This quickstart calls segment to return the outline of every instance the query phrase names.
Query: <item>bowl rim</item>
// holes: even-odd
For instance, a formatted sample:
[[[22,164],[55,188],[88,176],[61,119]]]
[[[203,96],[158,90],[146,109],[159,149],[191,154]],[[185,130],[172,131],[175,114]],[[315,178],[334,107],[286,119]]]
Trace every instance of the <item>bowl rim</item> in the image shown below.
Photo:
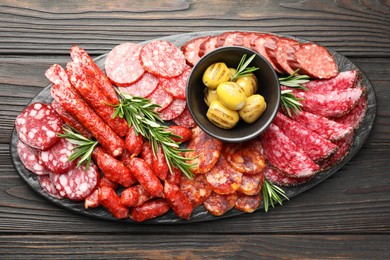
[[[202,63],[202,61],[215,54],[220,52],[229,51],[240,50],[255,54],[261,58],[267,65],[272,70],[270,70],[274,79],[276,79],[277,85],[280,86],[279,79],[276,72],[273,68],[270,62],[263,56],[259,53],[251,49],[245,47],[239,46],[224,46],[215,49],[207,53],[199,59],[197,63],[193,67],[189,76],[187,80],[186,89],[186,101],[188,109],[192,117],[198,126],[205,132],[209,135],[223,142],[236,143],[248,141],[257,137],[269,127],[273,121],[279,109],[280,103],[281,90],[280,87],[276,87],[276,92],[277,98],[275,107],[268,118],[261,127],[247,135],[243,136],[233,137],[227,137],[221,136],[214,132],[209,130],[206,126],[204,126],[198,117],[193,110],[189,100],[190,100],[189,87],[190,80],[192,79],[193,73]],[[231,129],[225,129],[219,128],[223,131],[228,131]]]

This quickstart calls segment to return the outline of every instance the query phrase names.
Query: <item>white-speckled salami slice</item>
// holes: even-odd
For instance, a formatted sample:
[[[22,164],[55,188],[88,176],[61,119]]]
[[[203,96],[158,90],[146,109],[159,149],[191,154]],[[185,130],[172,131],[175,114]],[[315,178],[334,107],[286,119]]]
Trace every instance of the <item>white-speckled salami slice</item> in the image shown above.
[[[187,80],[191,72],[192,67],[188,66],[187,66],[183,73],[180,75],[176,77],[170,78],[160,78],[160,86],[168,93],[173,97],[179,99],[186,100],[186,92]]]
[[[44,175],[38,176],[38,181],[41,188],[49,195],[58,199],[62,199],[64,198],[56,188],[54,184],[51,179],[50,175],[46,174],[48,175]]]
[[[181,126],[187,127],[188,128],[192,128],[196,126],[196,123],[193,118],[188,109],[188,107],[186,107],[182,113],[177,117],[172,120],[174,124]]]
[[[174,100],[174,98],[169,94],[159,85],[158,85],[154,91],[153,93],[152,93],[148,96],[146,98],[151,100],[151,102],[160,106],[161,107],[156,108],[155,110],[158,112],[162,111],[164,109],[170,105]]]
[[[141,78],[132,84],[127,86],[118,87],[120,91],[124,92],[133,96],[144,97],[146,97],[153,93],[157,87],[159,83],[159,82],[158,78],[151,74],[147,72],[141,77]]]
[[[44,167],[39,157],[39,152],[41,151],[37,149],[29,146],[24,143],[20,140],[18,140],[17,145],[17,152],[22,163],[26,168],[37,175],[44,175],[48,174],[47,170]]]
[[[183,112],[186,107],[186,101],[181,99],[174,99],[174,101],[167,107],[160,112],[160,116],[162,120],[167,121],[171,120],[177,117]]]
[[[358,71],[356,70],[352,70],[348,71],[344,71],[337,74],[338,75],[332,78],[328,79],[326,79],[312,80],[305,84],[306,88],[307,88],[311,91],[320,92],[338,90],[351,88],[355,87],[357,83],[360,76]]]
[[[334,118],[334,122],[335,121],[339,123],[350,127],[354,129],[360,128],[359,127],[367,111],[367,97],[366,95],[362,95],[353,109],[345,115],[341,117],[338,118]]]

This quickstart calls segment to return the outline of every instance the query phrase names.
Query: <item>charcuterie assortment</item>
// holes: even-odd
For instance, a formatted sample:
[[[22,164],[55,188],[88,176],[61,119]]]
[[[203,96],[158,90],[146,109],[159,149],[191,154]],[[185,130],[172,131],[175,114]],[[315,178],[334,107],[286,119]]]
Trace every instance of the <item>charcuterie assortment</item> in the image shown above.
[[[235,31],[195,35],[178,45],[162,38],[141,44],[124,43],[114,47],[99,64],[79,46],[71,46],[70,61],[65,68],[54,63],[44,74],[52,84],[48,87],[50,94],[47,102],[33,101],[15,119],[15,138],[17,157],[20,161],[34,186],[58,204],[68,200],[83,211],[108,215],[110,219],[132,222],[154,221],[165,217],[190,222],[195,214],[206,213],[213,218],[225,215],[232,211],[250,213],[284,199],[271,200],[267,189],[273,186],[282,193],[281,197],[288,198],[294,193],[282,191],[309,183],[331,169],[336,167],[353,149],[353,141],[363,122],[369,106],[367,87],[362,81],[363,76],[359,70],[340,67],[332,53],[326,48],[317,44],[269,33]],[[260,136],[242,143],[225,143],[210,136],[197,126],[188,110],[186,102],[186,84],[192,68],[206,53],[223,46],[241,46],[254,50],[266,58],[281,78],[296,74],[298,81],[303,74],[306,80],[293,85],[280,79],[282,92],[294,98],[297,109],[292,110],[282,104],[273,122]],[[211,86],[202,98],[215,110],[219,101],[214,99]],[[244,90],[236,80],[235,84],[248,100]]]

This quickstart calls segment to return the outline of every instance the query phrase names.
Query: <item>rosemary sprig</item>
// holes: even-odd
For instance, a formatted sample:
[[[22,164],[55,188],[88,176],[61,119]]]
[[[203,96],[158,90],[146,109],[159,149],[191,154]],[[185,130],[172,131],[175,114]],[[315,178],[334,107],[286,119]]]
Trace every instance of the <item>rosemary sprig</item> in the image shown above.
[[[91,140],[89,139],[80,134],[77,130],[68,125],[66,126],[68,127],[63,127],[63,133],[58,134],[58,136],[62,138],[66,138],[69,142],[75,145],[74,150],[75,150],[68,158],[69,161],[73,161],[77,159],[78,158],[80,158],[77,164],[77,168],[78,167],[85,163],[86,165],[85,170],[87,170],[90,164],[91,160],[91,156],[94,149],[97,145],[99,141]]]
[[[309,76],[305,75],[295,75],[298,73],[299,69],[298,69],[288,76],[289,77],[279,78],[279,80],[280,84],[288,87],[301,89],[303,90],[307,90],[307,88],[302,84],[309,82],[310,78]]]
[[[121,97],[121,101],[118,105],[114,105],[115,111],[113,117],[118,116],[122,118],[125,118],[129,125],[134,127],[136,133],[141,135],[148,139],[151,144],[155,156],[158,150],[158,145],[160,144],[163,150],[170,172],[172,173],[174,167],[179,168],[188,178],[193,179],[194,175],[190,170],[195,164],[187,162],[192,158],[186,158],[181,154],[192,150],[179,148],[180,143],[172,140],[172,137],[178,137],[170,131],[168,131],[167,126],[163,124],[163,121],[155,110],[159,106],[150,102],[150,100],[140,97],[132,96],[122,92],[118,91],[119,96]]]
[[[258,67],[248,67],[249,65],[255,57],[257,55],[253,54],[247,61],[246,58],[247,54],[244,54],[241,59],[238,65],[236,70],[237,70],[236,74],[231,78],[231,81],[235,81],[240,77],[246,76],[255,71],[259,69]]]
[[[274,204],[278,202],[281,206],[282,204],[283,198],[289,200],[285,193],[285,191],[279,187],[265,180],[264,184],[262,188],[263,200],[265,213],[266,211],[267,213],[270,205],[274,208]]]
[[[300,111],[302,110],[302,103],[299,102],[303,100],[302,98],[298,98],[293,94],[291,89],[288,90],[282,90],[281,93],[281,101],[282,105],[285,109],[288,115],[289,115],[291,118],[293,113],[296,114]]]

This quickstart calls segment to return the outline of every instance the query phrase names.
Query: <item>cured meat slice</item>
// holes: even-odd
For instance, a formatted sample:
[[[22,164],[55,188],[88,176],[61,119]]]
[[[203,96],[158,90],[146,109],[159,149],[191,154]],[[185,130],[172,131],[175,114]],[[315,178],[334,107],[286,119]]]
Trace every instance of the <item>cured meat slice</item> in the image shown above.
[[[164,187],[164,197],[177,216],[182,219],[189,220],[193,209],[192,205],[190,201],[187,196],[183,193],[177,185],[169,182],[165,180]]]
[[[63,196],[73,201],[79,201],[83,200],[89,196],[96,188],[99,182],[100,175],[97,168],[94,163],[91,163],[86,171],[85,164],[73,169],[66,173],[62,174],[51,174],[52,181],[59,192],[61,196]]]
[[[334,154],[337,150],[337,146],[328,140],[324,138],[295,121],[278,112],[273,122],[273,123],[278,126],[287,137],[288,137],[308,155],[313,161],[318,162],[324,160]]]
[[[321,170],[325,170],[335,165],[341,161],[347,156],[350,150],[351,146],[352,148],[354,133],[352,132],[348,134],[348,135],[341,139],[334,142],[339,148],[337,152],[330,158],[322,164],[321,165]]]
[[[348,113],[357,103],[357,102],[364,92],[364,88],[350,88],[348,89],[338,90],[322,92],[300,91],[294,90],[293,92],[297,98],[302,98],[301,105],[302,103],[302,109],[308,112],[322,116],[327,117],[339,117],[344,115]]]
[[[334,118],[334,122],[335,121],[339,123],[350,127],[354,129],[356,129],[360,126],[361,122],[362,122],[367,110],[367,97],[366,95],[362,95],[358,101],[356,105],[350,112],[343,116],[338,118]]]
[[[214,192],[221,194],[229,194],[234,192],[239,189],[242,179],[242,173],[230,167],[226,166],[228,163],[223,152],[221,154],[216,164],[212,167],[210,171],[206,173],[206,178],[211,187]]]
[[[146,97],[153,103],[159,105],[159,107],[154,110],[158,112],[160,112],[161,111],[170,105],[174,100],[174,98],[169,94],[159,85],[158,85],[154,92],[148,96]]]
[[[183,112],[186,107],[186,101],[181,99],[174,99],[174,101],[167,107],[161,111],[160,112],[160,116],[162,120],[167,121],[171,120],[177,117]]]
[[[334,141],[341,139],[353,131],[352,127],[333,121],[321,116],[315,115],[311,113],[303,111],[299,111],[296,115],[294,115],[292,119],[298,122],[304,126],[308,129],[333,142]]]
[[[120,219],[128,218],[129,214],[129,208],[121,204],[120,198],[117,194],[112,188],[108,187],[101,187],[100,189],[99,187],[99,192],[98,196],[99,202],[103,207],[107,209],[108,212],[112,214],[115,218]]]
[[[140,53],[143,46],[133,43],[122,43],[113,48],[109,53],[106,58],[105,63],[105,70],[108,77],[115,85],[120,86],[127,86],[133,83],[142,77],[145,72],[143,67],[140,62]]]
[[[217,48],[218,43],[219,39],[219,36],[211,36],[206,39],[200,44],[198,56],[201,57],[208,53],[209,52]]]
[[[275,66],[277,72],[282,73],[284,72],[283,67],[278,63],[277,58],[277,47],[278,49],[277,43],[280,38],[280,37],[273,35],[271,36],[273,37],[267,37],[264,42],[264,47],[267,54],[271,62],[270,63],[274,66]]]
[[[263,169],[265,165],[265,159],[261,151],[261,145],[260,140],[256,139],[247,142],[239,143],[225,143],[223,150],[226,156],[228,163],[236,170],[243,173],[250,174],[256,174],[260,173]]]
[[[172,120],[173,123],[180,126],[186,126],[184,127],[192,128],[196,126],[196,124],[192,116],[189,111],[187,105],[186,107],[182,113],[177,117],[173,119]]]
[[[239,190],[238,188],[238,192],[243,194],[250,195],[254,195],[258,194],[261,190],[264,183],[264,175],[262,171],[261,173],[255,174],[243,174],[241,184]]]
[[[64,198],[56,188],[51,179],[50,175],[48,174],[44,175],[42,175],[38,176],[38,182],[41,188],[49,195],[53,197],[58,199],[62,199]]]
[[[257,52],[265,58],[272,66],[275,70],[276,72],[281,73],[281,72],[276,65],[272,60],[268,54],[266,50],[265,45],[266,41],[269,41],[268,45],[271,45],[271,43],[275,44],[276,43],[276,39],[274,35],[268,34],[260,34],[254,41],[254,46],[252,49]]]
[[[40,102],[36,102],[27,106],[17,117],[15,121],[15,127],[17,132],[18,138],[26,144],[32,147],[43,150],[47,149],[54,145],[59,139],[56,133],[60,133],[62,130],[63,121],[61,119],[51,106]]]
[[[308,182],[312,177],[313,176],[298,178],[290,176],[289,176],[278,169],[267,163],[266,167],[264,171],[264,175],[265,179],[272,183],[273,183],[280,186],[295,186]]]
[[[205,175],[198,175],[192,180],[184,176],[181,176],[181,181],[179,186],[180,188],[183,192],[188,197],[192,204],[193,208],[197,208],[198,206],[202,205],[205,200],[209,198],[213,191],[212,190],[206,179]]]
[[[261,198],[261,194],[253,195],[249,196],[244,194],[238,193],[237,195],[237,199],[235,204],[235,208],[239,210],[247,213],[251,213],[255,211],[259,206],[261,202],[262,196]]]
[[[140,57],[141,63],[146,71],[156,76],[165,78],[169,78],[178,76],[183,73],[187,65],[183,52],[177,47],[172,43],[161,40],[156,40],[146,44],[141,50]]]
[[[200,58],[199,53],[199,49],[201,44],[204,40],[209,38],[207,35],[206,37],[202,37],[196,38],[185,43],[181,48],[181,49],[184,54],[185,58],[187,62],[190,66],[194,66],[199,60]]]
[[[92,208],[96,208],[100,206],[99,197],[99,190],[97,189],[95,189],[95,191],[87,197],[84,201],[84,207],[85,209]]]
[[[157,87],[159,83],[159,79],[155,76],[147,72],[140,78],[140,79],[130,85],[126,86],[122,86],[118,87],[121,92],[126,93],[132,96],[146,97],[153,93]]]
[[[253,32],[249,32],[244,35],[244,37],[242,41],[242,46],[250,49],[254,48],[255,44],[256,43],[254,43],[257,38],[258,37],[262,35],[264,33]]]
[[[61,66],[57,64],[53,64],[46,70],[45,75],[47,78],[51,83],[56,85],[61,84],[66,84],[70,85],[70,83],[68,79],[68,76],[66,72]]]
[[[343,89],[354,88],[357,83],[360,76],[358,71],[356,70],[349,70],[351,71],[346,71],[338,73],[335,77],[328,79],[316,80],[312,80],[305,84],[306,88],[307,88],[311,91],[319,92],[339,90]]]
[[[228,32],[224,33],[219,36],[221,40],[220,41],[218,44],[218,47],[227,46],[242,46],[243,41],[245,34],[246,33],[242,32],[236,31],[238,32]]]
[[[88,139],[92,138],[92,136],[90,132],[72,116],[55,100],[53,100],[51,104],[51,105],[53,108],[57,113],[62,120],[68,125],[75,129],[81,134],[85,137],[90,138]]]
[[[39,157],[39,150],[35,148],[29,146],[24,143],[20,140],[18,140],[17,145],[17,152],[22,163],[28,170],[36,174],[37,175],[44,175],[48,174],[47,170],[44,167]]]
[[[190,169],[194,173],[198,174],[205,173],[211,170],[211,169],[215,164],[220,156],[223,144],[222,142],[210,136],[198,127],[192,128],[193,134],[192,139],[188,142],[187,149],[194,151],[187,152],[183,155],[187,158],[194,158],[189,162],[197,165]]]
[[[143,187],[142,185],[137,185],[130,187],[122,191],[120,198],[122,204],[128,207],[134,207],[142,205],[144,203],[152,198]]]
[[[328,79],[337,76],[338,72],[338,67],[333,56],[329,52],[326,48],[314,43],[307,43],[303,44],[300,44],[298,49],[295,52],[293,56],[289,58],[288,63],[293,70],[300,69],[299,73],[304,74],[316,79]]]
[[[276,167],[290,176],[295,177],[306,177],[314,175],[320,169],[318,165],[314,163],[314,161],[310,159],[304,151],[294,143],[281,131],[279,127],[272,123],[269,128],[261,135],[261,140],[263,149],[267,159]]]
[[[165,79],[167,78],[160,78],[160,84],[163,89],[173,97],[179,99],[186,100],[186,92],[187,80],[191,72],[191,67],[187,66],[183,73],[177,77],[171,78]]]
[[[70,53],[71,58],[74,63],[81,63],[91,71],[94,76],[95,82],[99,88],[102,93],[108,98],[110,104],[118,104],[119,100],[115,89],[110,81],[105,74],[99,67],[91,58],[86,51],[77,45],[73,45],[71,48]],[[57,82],[53,84],[58,84]]]
[[[227,212],[234,208],[237,200],[237,193],[228,194],[224,195],[213,192],[209,198],[204,202],[204,206],[208,212],[215,216],[221,216],[225,214]]]
[[[295,40],[283,37],[279,37],[276,43],[275,58],[274,62],[275,62],[282,71],[283,72],[290,75],[295,71],[289,66],[288,62],[288,56],[290,51],[296,51],[299,47],[299,43]]]
[[[150,200],[139,206],[132,208],[130,211],[129,217],[133,220],[137,222],[143,222],[160,216],[165,214],[166,213],[170,210],[170,206],[169,203],[165,200],[161,198],[157,199]]]
[[[76,166],[76,160],[69,161],[69,157],[73,152],[74,147],[76,146],[71,143],[65,138],[61,138],[58,142],[48,149],[44,151],[39,151],[39,157],[42,164],[49,172],[56,174],[61,174],[69,171]]]

